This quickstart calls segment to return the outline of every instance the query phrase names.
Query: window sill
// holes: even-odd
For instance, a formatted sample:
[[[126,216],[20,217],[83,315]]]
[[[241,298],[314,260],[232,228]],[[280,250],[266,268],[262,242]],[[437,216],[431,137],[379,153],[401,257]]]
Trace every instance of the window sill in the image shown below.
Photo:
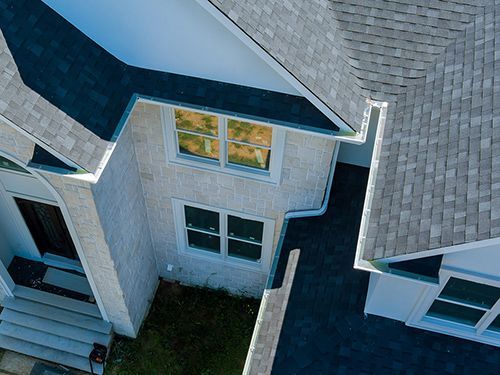
[[[168,160],[168,164],[181,166],[199,170],[217,173],[242,178],[258,181],[277,186],[280,182],[280,176],[274,177],[267,172],[257,170],[253,171],[249,171],[249,168],[234,166],[224,168],[220,167],[218,162],[209,160],[201,161],[196,158],[182,156],[176,157],[178,158]]]
[[[242,259],[234,258],[227,258],[224,260],[220,254],[205,252],[201,250],[200,251],[188,248],[179,249],[179,253],[184,256],[187,256],[205,261],[209,261],[220,265],[229,267],[237,269],[241,269],[261,274],[267,274],[268,270],[264,269],[262,263],[254,263],[250,261],[246,261]]]

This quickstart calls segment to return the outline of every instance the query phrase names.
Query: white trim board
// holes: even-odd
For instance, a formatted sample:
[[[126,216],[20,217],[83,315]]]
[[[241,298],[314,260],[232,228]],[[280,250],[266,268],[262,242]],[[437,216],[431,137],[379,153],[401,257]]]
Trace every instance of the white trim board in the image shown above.
[[[438,255],[443,255],[470,250],[479,249],[488,247],[493,246],[500,246],[500,237],[488,239],[455,245],[417,252],[379,259],[376,261],[387,263],[391,263],[410,260],[428,257]]]

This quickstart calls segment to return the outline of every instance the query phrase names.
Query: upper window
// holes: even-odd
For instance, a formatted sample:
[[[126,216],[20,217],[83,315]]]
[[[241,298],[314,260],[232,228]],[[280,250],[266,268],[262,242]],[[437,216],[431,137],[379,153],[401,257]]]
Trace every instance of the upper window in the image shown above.
[[[232,174],[269,181],[277,183],[279,179],[283,154],[284,142],[284,131],[272,126],[257,123],[204,112],[171,107],[163,107],[163,117],[167,128],[166,137],[169,160],[175,162],[217,170]]]
[[[269,265],[274,226],[272,220],[224,210],[211,208],[197,204],[174,200],[174,204],[180,249],[195,255],[207,256],[238,265],[265,270]]]

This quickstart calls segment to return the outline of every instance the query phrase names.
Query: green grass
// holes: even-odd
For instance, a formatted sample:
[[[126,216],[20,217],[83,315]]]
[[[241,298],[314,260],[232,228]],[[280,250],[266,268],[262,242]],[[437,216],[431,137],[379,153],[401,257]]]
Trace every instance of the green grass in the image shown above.
[[[199,288],[188,287],[162,282],[159,288],[149,315],[136,340],[120,337],[115,338],[105,374],[195,374],[199,375],[224,374],[241,374],[249,345],[260,302],[255,299],[230,296],[225,292]]]

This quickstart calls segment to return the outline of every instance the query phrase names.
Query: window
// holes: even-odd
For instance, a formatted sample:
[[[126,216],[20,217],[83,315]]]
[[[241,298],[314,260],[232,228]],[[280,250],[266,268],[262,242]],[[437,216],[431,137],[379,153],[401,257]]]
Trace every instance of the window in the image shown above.
[[[0,168],[23,173],[29,173],[28,171],[17,164],[8,159],[1,156],[0,157]]]
[[[432,304],[427,312],[427,316],[443,319],[463,324],[474,327],[489,310],[493,307],[500,297],[500,288],[454,277],[450,277],[444,288]]]
[[[278,183],[280,175],[284,144],[284,131],[275,127],[250,121],[223,116],[201,111],[197,111],[174,107],[163,107],[163,117],[166,127],[166,141],[169,160],[176,163],[204,168],[247,177]]]
[[[199,204],[175,200],[173,200],[180,251],[194,255],[204,256],[244,267],[265,270],[269,267],[274,228],[274,223],[271,219],[262,218],[235,212],[207,207]]]

